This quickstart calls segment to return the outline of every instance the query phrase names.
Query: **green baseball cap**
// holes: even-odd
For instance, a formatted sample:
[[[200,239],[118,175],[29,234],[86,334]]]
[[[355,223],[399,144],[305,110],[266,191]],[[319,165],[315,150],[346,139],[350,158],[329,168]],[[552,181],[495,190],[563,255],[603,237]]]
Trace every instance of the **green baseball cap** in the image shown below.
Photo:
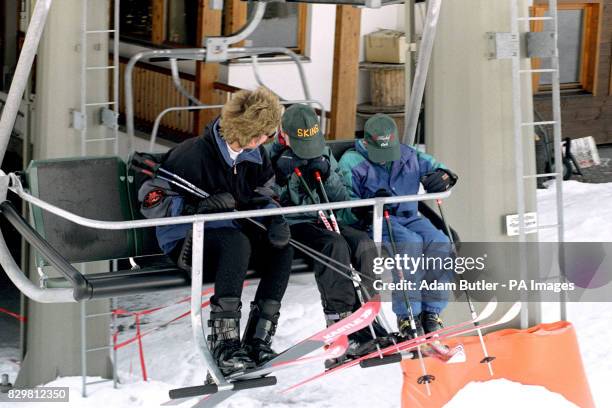
[[[364,131],[367,150],[369,160],[377,163],[395,161],[400,159],[401,153],[397,127],[395,121],[387,115],[383,114],[377,114],[366,121]]]
[[[294,104],[283,113],[282,122],[283,131],[288,134],[290,141],[290,147],[297,156],[303,159],[310,159],[318,157],[323,154],[325,146],[325,140],[320,128],[319,120],[314,110],[308,106],[300,104]]]

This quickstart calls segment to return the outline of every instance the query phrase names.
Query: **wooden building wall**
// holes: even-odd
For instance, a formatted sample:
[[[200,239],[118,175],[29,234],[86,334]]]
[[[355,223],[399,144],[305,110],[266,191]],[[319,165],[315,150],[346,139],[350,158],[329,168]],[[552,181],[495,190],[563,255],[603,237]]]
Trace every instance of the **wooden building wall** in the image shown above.
[[[611,57],[612,45],[612,0],[601,0],[602,6],[602,13],[599,44],[599,61],[597,65],[597,82],[594,94],[562,95],[561,100],[563,137],[577,138],[589,136],[593,136],[598,144],[612,143],[612,61]],[[535,108],[542,113],[546,120],[552,117],[550,96],[543,96],[542,98],[536,97]]]

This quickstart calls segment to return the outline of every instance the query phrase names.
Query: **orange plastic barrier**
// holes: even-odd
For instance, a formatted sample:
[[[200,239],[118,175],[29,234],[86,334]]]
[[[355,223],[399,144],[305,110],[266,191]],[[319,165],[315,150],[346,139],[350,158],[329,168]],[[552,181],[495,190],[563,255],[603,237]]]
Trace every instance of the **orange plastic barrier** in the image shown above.
[[[452,346],[462,343],[465,348],[467,361],[463,363],[447,364],[435,359],[425,358],[427,373],[435,376],[435,380],[430,384],[432,395],[428,396],[424,384],[418,384],[417,380],[423,374],[417,360],[409,360],[402,362],[404,381],[402,392],[402,408],[433,408],[442,407],[461,389],[471,381],[484,381],[501,378],[528,385],[539,385],[562,395],[568,400],[582,408],[595,408],[584,370],[574,328],[568,321],[549,324],[542,324],[525,330],[507,329],[485,335],[486,344],[490,355],[497,357],[492,363],[495,376],[491,377],[486,364],[480,364],[483,354],[478,337],[463,337],[451,339],[444,343]]]

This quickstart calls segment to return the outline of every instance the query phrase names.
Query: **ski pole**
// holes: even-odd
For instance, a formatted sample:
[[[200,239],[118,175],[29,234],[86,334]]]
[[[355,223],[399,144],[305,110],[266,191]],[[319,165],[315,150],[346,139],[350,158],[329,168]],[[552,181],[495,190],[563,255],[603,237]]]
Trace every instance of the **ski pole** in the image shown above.
[[[374,282],[374,279],[343,264],[338,261],[319,252],[293,239],[288,243],[298,250],[311,258],[315,261],[325,265],[335,272],[353,281],[356,279],[351,275],[354,272],[359,276]],[[152,178],[157,178],[166,181],[199,198],[206,198],[210,196],[208,193],[200,189],[194,190],[178,182],[157,174],[154,167],[151,167],[151,170],[144,169],[132,164],[132,168],[138,172]],[[259,222],[251,218],[246,219],[263,230],[268,230],[265,226]],[[326,262],[324,261],[333,262],[352,273],[350,274],[342,271]],[[185,180],[177,176],[173,178],[185,181]],[[159,170],[160,166],[154,166]],[[169,175],[174,174],[166,171]],[[361,282],[361,279],[357,279]]]
[[[320,173],[319,171],[315,171],[314,174],[315,178],[319,185],[320,191],[321,189],[321,194],[326,204],[330,202]],[[341,234],[338,223],[333,210],[329,210],[329,213],[332,224],[336,233]],[[385,313],[381,313],[381,318],[383,325],[390,333],[391,327],[384,314]],[[395,339],[393,337],[391,342],[395,343]],[[367,297],[370,297],[366,290]],[[352,268],[354,267],[351,265],[349,266]]]
[[[327,195],[321,175],[319,171],[315,171],[314,173],[316,181],[319,183],[320,188],[323,198],[326,203],[330,202]],[[333,210],[329,210],[329,213],[332,225],[335,231],[339,234],[340,234],[339,226]]]
[[[171,177],[173,179],[177,182],[181,183],[204,197],[210,196],[205,192],[196,186],[183,178],[165,169],[159,164],[149,159],[143,158],[139,156],[135,155],[132,159],[132,163],[139,167],[142,167],[142,165],[149,167],[154,173],[161,172],[167,176]]]
[[[478,336],[484,356],[480,363],[486,363],[488,367],[491,376],[495,375],[494,374],[491,362],[496,358],[488,354],[488,351],[485,343],[480,325],[478,321],[474,321],[474,326],[477,330]],[[449,226],[444,215],[442,207],[442,200],[438,199],[436,201],[440,215],[450,242],[452,251],[455,256],[457,255],[457,249]],[[471,315],[473,320],[477,315],[475,308],[467,289],[464,290]]]
[[[371,297],[369,293],[363,288],[360,276],[356,272],[352,264],[349,264],[349,269],[352,276],[356,279],[352,279],[356,294],[361,305],[365,304],[364,295],[364,290],[365,292],[366,298],[370,299]],[[317,203],[314,194],[306,182],[300,169],[296,167],[294,171],[300,181],[301,184],[313,203]],[[332,228],[325,214],[322,210],[319,210],[318,214],[327,229],[340,235],[340,231],[332,211],[331,212],[333,219],[335,229]],[[371,323],[369,327],[373,340],[378,338],[372,324]],[[329,203],[328,198],[323,186],[322,195],[326,203]],[[377,341],[376,346],[377,350],[380,350],[380,346]]]
[[[136,171],[152,178],[157,178],[161,180],[165,181],[182,189],[185,191],[190,193],[200,198],[207,198],[208,195],[200,193],[180,183],[168,178],[155,173],[153,171],[138,167],[139,166],[132,165],[132,168]]]
[[[302,186],[307,194],[311,200],[313,204],[316,204],[316,200],[314,195],[312,191],[306,182],[300,169],[296,167],[294,170],[294,172],[297,176]],[[329,222],[325,214],[322,210],[318,210],[318,215],[324,225],[328,230],[333,231],[332,227]]]
[[[428,396],[431,396],[430,382],[436,379],[433,375],[428,375],[420,345],[417,348],[417,352],[420,365],[423,375],[416,380],[420,384],[425,383]],[[406,303],[410,319],[410,324],[414,338],[419,337],[416,326],[416,322],[411,303],[410,303],[408,295],[406,291],[402,290]],[[386,221],[389,236],[394,257],[397,252],[397,249],[394,237],[393,230],[388,210],[384,210],[383,214]],[[400,273],[399,277],[401,278],[401,272],[397,271]]]
[[[370,294],[367,291],[361,284],[354,283],[355,290],[357,294],[360,304],[364,304],[364,297],[363,293],[364,291],[367,299],[371,298]],[[328,203],[330,202],[319,171],[315,171],[314,174],[319,185],[324,202]],[[333,231],[340,235],[341,233],[333,210],[329,210],[330,218],[334,227]],[[313,201],[314,199],[314,195],[305,181],[301,172],[299,172],[298,177],[310,196]],[[379,322],[386,330],[390,332],[390,326],[383,313],[381,313],[379,321]],[[369,325],[373,340],[378,338],[372,325]],[[354,277],[356,272],[352,264],[349,265],[350,270]],[[376,345],[377,350],[381,350],[378,342]],[[383,358],[382,353],[379,357]],[[331,227],[327,228],[332,231]],[[395,339],[391,340],[395,343]]]

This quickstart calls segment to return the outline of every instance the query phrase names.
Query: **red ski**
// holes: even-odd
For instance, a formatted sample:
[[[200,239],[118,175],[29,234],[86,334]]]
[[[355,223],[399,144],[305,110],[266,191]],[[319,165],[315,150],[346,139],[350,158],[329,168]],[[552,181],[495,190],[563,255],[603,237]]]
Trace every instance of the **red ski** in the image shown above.
[[[370,301],[346,318],[326,328],[284,351],[275,358],[260,367],[240,373],[236,373],[227,377],[228,383],[219,386],[215,384],[205,384],[200,386],[188,387],[170,391],[171,400],[161,405],[177,405],[192,397],[206,395],[206,397],[193,406],[193,408],[211,407],[230,397],[236,392],[240,390],[259,386],[274,385],[276,378],[266,376],[273,372],[307,363],[333,358],[344,354],[348,346],[348,335],[369,326],[376,317],[380,311],[381,305],[379,301]],[[316,356],[310,357],[303,357],[324,346],[328,346],[324,352]]]
[[[331,374],[357,365],[369,359],[371,364],[367,364],[368,367],[398,362],[404,358],[414,358],[414,353],[409,351],[427,343],[434,339],[440,341],[445,339],[462,335],[481,329],[485,329],[506,323],[514,319],[520,313],[521,307],[521,302],[516,302],[501,318],[489,323],[473,326],[474,321],[479,322],[487,317],[482,314],[492,314],[493,310],[485,310],[475,319],[444,328],[435,332],[396,344],[353,360],[304,380],[282,391],[283,393],[291,391],[296,389],[315,380]]]

